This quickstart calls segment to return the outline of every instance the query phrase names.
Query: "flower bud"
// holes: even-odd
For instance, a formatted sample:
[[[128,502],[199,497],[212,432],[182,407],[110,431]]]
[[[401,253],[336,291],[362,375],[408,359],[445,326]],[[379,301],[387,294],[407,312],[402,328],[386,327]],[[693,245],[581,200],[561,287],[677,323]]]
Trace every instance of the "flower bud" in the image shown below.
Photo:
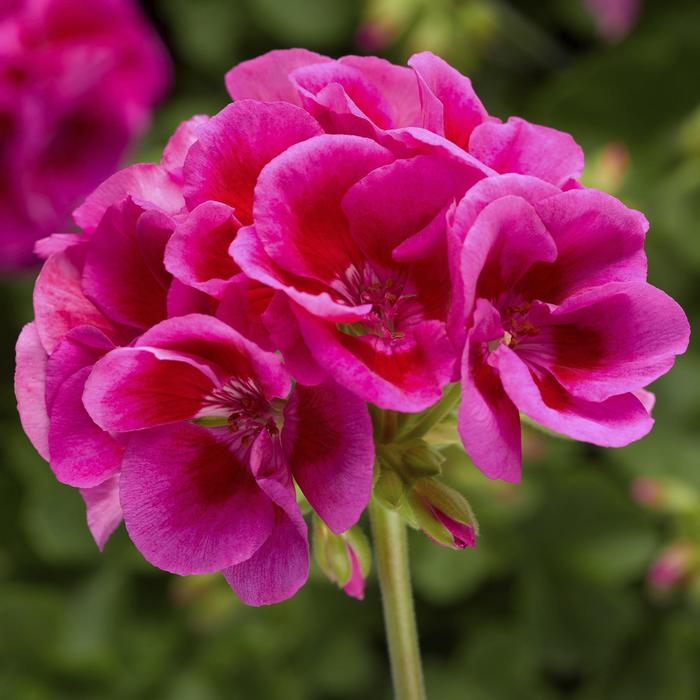
[[[419,440],[414,443],[406,447],[403,452],[403,459],[404,467],[409,471],[410,475],[417,478],[433,476],[440,474],[442,464],[446,459],[438,450],[429,446],[424,440]]]
[[[653,592],[659,595],[667,595],[677,588],[684,582],[688,580],[697,562],[697,556],[692,545],[688,542],[682,541],[673,544],[666,548],[652,564],[647,575],[648,583]]]
[[[419,528],[431,539],[439,544],[456,549],[463,549],[467,547],[475,547],[478,528],[475,517],[466,499],[458,492],[437,480],[425,478],[417,481],[409,496],[409,502],[412,513]]]
[[[369,542],[360,528],[356,526],[340,535],[334,534],[318,517],[314,516],[313,521],[313,549],[314,557],[319,567],[327,578],[344,590],[347,595],[361,600],[364,596],[365,579],[369,572],[371,564],[371,552]]]
[[[374,494],[385,506],[391,509],[395,509],[400,505],[404,495],[406,486],[402,478],[397,472],[390,468],[380,467],[379,474],[374,486]]]

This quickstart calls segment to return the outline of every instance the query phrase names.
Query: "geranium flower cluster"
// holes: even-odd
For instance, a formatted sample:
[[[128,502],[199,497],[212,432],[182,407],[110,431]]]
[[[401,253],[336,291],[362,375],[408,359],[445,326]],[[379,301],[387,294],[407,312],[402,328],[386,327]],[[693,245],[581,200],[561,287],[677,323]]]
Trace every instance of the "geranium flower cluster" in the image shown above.
[[[31,250],[36,240],[66,226],[72,209],[103,180],[116,170],[129,143],[145,128],[155,102],[162,96],[169,79],[170,70],[167,52],[134,0],[4,0],[0,7],[0,269],[10,270],[38,262]]]
[[[415,54],[404,68],[373,57],[328,58],[303,50],[276,51],[233,68],[225,79],[234,102],[212,118],[196,117],[178,127],[158,164],[137,164],[107,179],[74,213],[83,234],[54,235],[38,246],[46,259],[34,292],[35,321],[25,328],[18,342],[16,387],[23,428],[61,481],[82,490],[90,527],[100,547],[123,517],[131,539],[150,563],[177,574],[222,571],[239,598],[253,605],[282,601],[304,584],[308,570],[307,530],[299,503],[306,501],[315,512],[322,568],[352,595],[361,596],[367,558],[351,529],[369,502],[376,453],[386,493],[435,541],[458,548],[474,545],[475,526],[462,496],[432,478],[440,459],[416,430],[450,411],[443,394],[461,399],[457,425],[467,453],[487,476],[512,481],[520,479],[520,413],[559,433],[604,446],[623,446],[651,429],[649,383],[668,370],[688,341],[688,323],[677,303],[646,282],[645,218],[612,197],[579,185],[584,155],[569,135],[513,117],[504,123],[488,114],[466,78],[431,53]],[[402,441],[382,430],[413,413]],[[331,566],[339,551],[346,559],[341,571]]]

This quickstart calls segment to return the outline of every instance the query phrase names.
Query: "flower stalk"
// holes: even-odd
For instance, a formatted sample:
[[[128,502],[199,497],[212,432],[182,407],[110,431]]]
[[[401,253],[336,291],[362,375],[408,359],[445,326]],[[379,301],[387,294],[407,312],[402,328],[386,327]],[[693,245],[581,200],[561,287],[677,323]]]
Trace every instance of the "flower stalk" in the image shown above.
[[[380,585],[394,691],[396,700],[426,700],[412,593],[408,556],[408,546],[405,523],[400,514],[384,507],[374,498],[369,506],[378,576]]]

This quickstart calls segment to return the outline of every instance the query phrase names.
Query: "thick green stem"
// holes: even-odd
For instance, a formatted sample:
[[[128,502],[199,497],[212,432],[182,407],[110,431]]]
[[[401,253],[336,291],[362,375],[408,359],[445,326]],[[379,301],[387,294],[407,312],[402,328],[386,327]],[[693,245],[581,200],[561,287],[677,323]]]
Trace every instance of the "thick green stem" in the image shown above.
[[[374,499],[369,505],[378,575],[380,584],[394,690],[396,700],[426,700],[409,571],[408,548],[405,524],[399,514],[385,508]]]
[[[447,387],[441,400],[422,414],[416,423],[405,432],[400,432],[397,438],[401,441],[406,441],[410,439],[422,437],[433,427],[441,422],[454,408],[458,402],[461,394],[461,389],[460,384],[456,383]]]

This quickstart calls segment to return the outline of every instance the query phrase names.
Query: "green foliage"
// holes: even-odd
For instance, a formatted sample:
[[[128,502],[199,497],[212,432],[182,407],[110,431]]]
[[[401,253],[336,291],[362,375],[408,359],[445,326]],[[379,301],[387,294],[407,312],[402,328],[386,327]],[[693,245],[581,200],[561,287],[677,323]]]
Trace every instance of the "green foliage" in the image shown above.
[[[683,537],[700,547],[699,347],[694,340],[689,352],[657,386],[654,433],[627,449],[605,451],[525,430],[525,481],[515,486],[492,483],[479,475],[456,445],[446,446],[442,477],[467,496],[481,524],[477,549],[458,552],[434,546],[420,532],[410,532],[418,615],[430,697],[442,700],[694,700],[700,696],[700,584],[675,590],[665,600],[653,597],[646,582],[647,568],[664,546]],[[334,54],[360,51],[354,40],[360,24],[370,22],[382,29],[384,56],[402,62],[412,50],[433,49],[469,73],[490,111],[504,117],[514,112],[570,131],[587,149],[586,183],[602,186],[646,213],[651,223],[648,245],[651,281],[669,291],[686,307],[693,326],[700,310],[697,282],[700,264],[700,44],[697,38],[700,10],[696,0],[646,0],[638,27],[617,46],[598,41],[582,5],[568,0],[367,0],[364,4],[348,0],[152,0],[146,4],[174,54],[177,71],[173,94],[161,109],[137,157],[154,160],[176,123],[196,112],[215,112],[227,103],[222,74],[236,62],[276,47],[300,45]],[[282,700],[382,700],[390,697],[379,597],[371,573],[365,602],[350,600],[314,568],[309,585],[290,602],[273,608],[249,609],[239,604],[218,575],[182,579],[151,569],[119,530],[101,556],[88,536],[79,493],[58,484],[19,430],[11,387],[14,338],[30,316],[31,276],[1,283],[5,310],[0,341],[3,383],[0,407],[0,697],[15,700],[216,700],[223,698]],[[629,485],[641,474],[659,480],[666,501],[647,507],[632,502]],[[439,435],[430,444],[449,444]]]

